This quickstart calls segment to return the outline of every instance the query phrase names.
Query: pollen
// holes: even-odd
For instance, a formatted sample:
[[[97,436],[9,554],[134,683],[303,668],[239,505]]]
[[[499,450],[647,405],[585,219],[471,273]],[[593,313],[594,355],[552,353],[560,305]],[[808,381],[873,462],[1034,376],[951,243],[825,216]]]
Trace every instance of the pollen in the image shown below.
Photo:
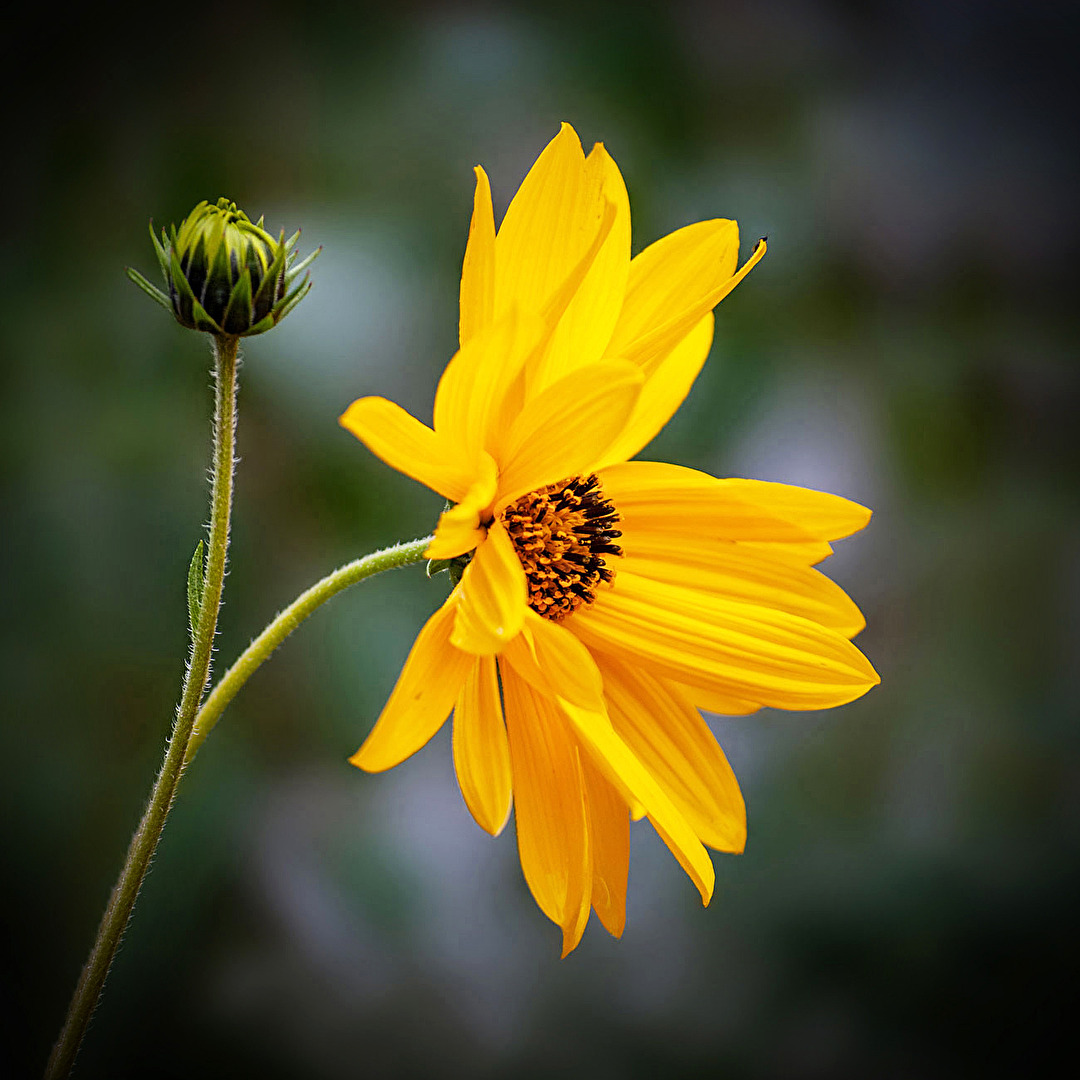
[[[623,554],[616,542],[622,533],[615,527],[620,519],[612,503],[604,497],[599,479],[592,474],[553,484],[522,496],[503,511],[502,520],[526,573],[530,607],[540,615],[559,622],[583,605],[592,603],[600,583],[610,583],[615,575],[607,562]]]

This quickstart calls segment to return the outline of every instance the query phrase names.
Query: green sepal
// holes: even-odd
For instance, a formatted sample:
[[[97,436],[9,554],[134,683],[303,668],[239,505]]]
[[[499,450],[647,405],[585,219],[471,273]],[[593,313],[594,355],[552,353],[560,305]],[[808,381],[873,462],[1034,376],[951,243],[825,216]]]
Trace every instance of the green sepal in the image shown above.
[[[207,313],[198,300],[193,300],[193,322],[196,329],[202,331],[217,334],[223,333],[222,329]]]
[[[189,567],[187,579],[187,596],[190,628],[193,639],[196,633],[201,612],[204,588],[204,548],[203,541],[199,540]]]
[[[194,326],[194,318],[193,311],[197,301],[190,285],[181,269],[175,245],[169,250],[171,273],[170,278],[171,288],[175,289],[178,297],[175,314],[182,324],[189,327]]]
[[[273,328],[276,324],[275,318],[273,314],[269,314],[262,319],[248,330],[243,336],[255,336]]]
[[[169,260],[165,245],[168,243],[164,228],[162,231],[160,242],[154,231],[152,219],[150,225],[150,235],[164,280],[168,285],[169,277]]]
[[[426,574],[429,579],[438,574],[449,570],[453,563],[454,559],[432,559],[427,561],[426,570]]]
[[[167,310],[172,313],[172,306],[170,300],[164,293],[149,282],[137,271],[132,268],[128,267],[126,273],[130,280],[140,287],[146,294],[159,303]]]
[[[221,319],[221,326],[225,333],[238,335],[250,329],[252,304],[250,268],[245,267],[240,276],[239,280],[233,289],[226,309]]]
[[[286,273],[285,282],[288,289],[291,285],[293,280],[308,268],[323,250],[321,245],[293,267],[292,265]]]
[[[285,266],[286,254],[284,246],[279,245],[272,262],[266,272],[253,299],[252,312],[257,313],[265,307],[268,312],[272,310],[272,305],[267,304],[267,300],[277,292],[280,283],[279,279]],[[263,321],[260,317],[259,322]]]
[[[469,562],[471,561],[472,553],[469,553],[468,557],[460,556],[451,561],[449,569],[449,578],[452,589],[457,587]]]
[[[305,277],[299,286],[285,297],[275,308],[272,312],[275,322],[279,322],[290,313],[310,289],[312,284],[309,278]]]

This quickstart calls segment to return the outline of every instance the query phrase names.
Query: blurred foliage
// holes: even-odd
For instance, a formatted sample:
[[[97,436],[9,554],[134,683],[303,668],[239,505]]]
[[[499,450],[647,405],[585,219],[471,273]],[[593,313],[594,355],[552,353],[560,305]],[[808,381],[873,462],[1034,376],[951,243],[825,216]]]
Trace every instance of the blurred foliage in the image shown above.
[[[489,168],[499,212],[561,119],[606,144],[626,174],[634,212],[635,250],[677,226],[712,215],[738,218],[745,248],[768,233],[770,255],[720,308],[714,354],[690,400],[648,454],[706,469],[832,489],[876,508],[873,524],[825,565],[867,611],[862,646],[884,677],[872,695],[837,712],[716,722],[750,805],[750,846],[742,858],[717,857],[718,894],[707,912],[647,827],[635,827],[628,930],[617,943],[595,925],[567,962],[520,879],[511,831],[493,843],[472,824],[454,786],[446,735],[390,775],[363,777],[344,762],[373,722],[416,630],[446,587],[406,570],[342,596],[296,634],[238,698],[191,770],[79,1064],[80,1077],[550,1076],[560,1069],[597,1076],[946,1076],[1013,1071],[1066,1030],[1059,987],[1076,966],[1078,549],[1076,304],[1075,13],[1068,5],[775,2],[764,4],[468,4],[240,6],[217,13],[192,44],[143,8],[131,16],[77,4],[61,21],[23,7],[3,44],[9,96],[2,289],[3,598],[5,951],[0,1072],[30,1074],[44,1062],[168,731],[185,651],[185,572],[205,515],[210,353],[126,282],[123,266],[154,269],[145,223],[178,221],[198,200],[227,195],[275,231],[303,226],[305,249],[323,243],[310,298],[274,333],[249,342],[242,377],[235,535],[220,632],[219,669],[298,590],[348,557],[431,529],[439,500],[378,462],[335,423],[353,397],[380,392],[423,414],[455,341],[458,278],[476,161]]]

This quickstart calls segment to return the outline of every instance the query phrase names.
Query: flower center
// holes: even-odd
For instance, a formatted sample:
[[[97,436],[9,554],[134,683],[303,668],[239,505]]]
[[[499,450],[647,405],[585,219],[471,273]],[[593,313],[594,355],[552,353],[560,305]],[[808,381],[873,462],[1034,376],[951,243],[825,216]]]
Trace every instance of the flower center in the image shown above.
[[[612,503],[604,497],[600,483],[595,474],[556,483],[522,496],[503,511],[502,520],[521,561],[527,577],[530,607],[540,615],[558,622],[582,605],[592,603],[599,583],[613,581],[614,573],[606,564],[605,556],[622,556],[622,550],[615,542],[622,534],[614,527],[620,519]]]

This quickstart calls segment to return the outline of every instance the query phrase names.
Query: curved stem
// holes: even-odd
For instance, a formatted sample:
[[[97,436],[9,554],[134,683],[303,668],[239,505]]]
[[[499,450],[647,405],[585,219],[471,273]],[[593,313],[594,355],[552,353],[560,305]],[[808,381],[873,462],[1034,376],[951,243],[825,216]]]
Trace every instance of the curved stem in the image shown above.
[[[101,995],[104,983],[161,835],[186,763],[186,753],[198,707],[208,682],[227,555],[232,494],[236,408],[238,337],[222,336],[214,339],[215,383],[214,452],[209,546],[198,625],[193,628],[193,642],[176,718],[163,761],[140,822],[132,838],[121,873],[114,886],[90,954],[80,976],[62,1031],[47,1064],[46,1079],[55,1080],[68,1076],[92,1014]]]
[[[324,603],[348,587],[383,571],[420,562],[433,537],[428,537],[392,546],[358,559],[339,568],[308,589],[275,617],[232,665],[213,690],[198,713],[187,749],[185,764],[189,762],[224,710],[247,680],[296,627]]]

